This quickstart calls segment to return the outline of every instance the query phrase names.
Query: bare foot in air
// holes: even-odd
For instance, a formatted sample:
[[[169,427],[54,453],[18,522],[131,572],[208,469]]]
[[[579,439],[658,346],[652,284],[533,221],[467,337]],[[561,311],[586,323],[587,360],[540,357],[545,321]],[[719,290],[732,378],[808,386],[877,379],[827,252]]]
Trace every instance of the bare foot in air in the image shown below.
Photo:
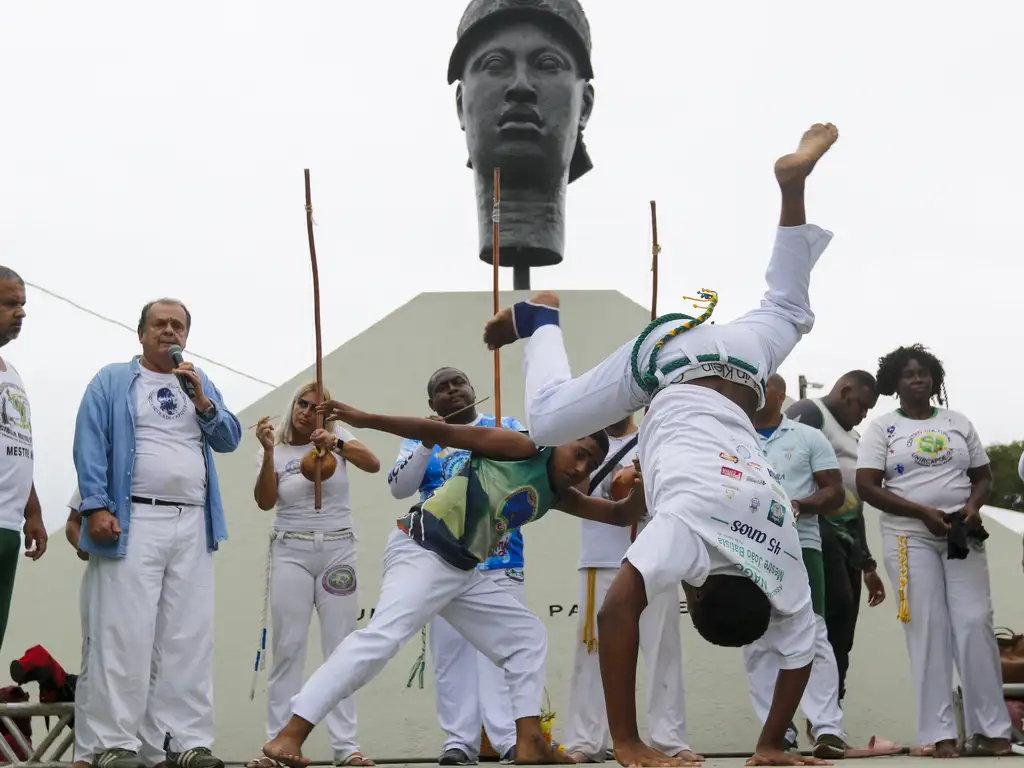
[[[265,756],[290,768],[306,768],[311,762],[309,758],[303,757],[301,751],[302,743],[299,739],[290,738],[282,731],[278,736],[265,744],[262,750]]]
[[[689,760],[684,754],[689,750],[685,750],[675,757],[670,756],[651,747],[642,742],[624,744],[616,744],[614,748],[615,758],[619,764],[628,768],[646,767],[659,768],[673,768],[677,766],[700,766],[698,759]]]
[[[508,307],[501,310],[486,323],[483,338],[489,349],[494,350],[515,342],[519,337],[516,332],[513,316],[512,308]],[[555,308],[559,308],[559,300],[556,292],[544,291],[534,295],[528,301],[533,304],[538,304]]]
[[[838,138],[838,129],[831,123],[822,124],[818,123],[812,126],[803,136],[796,151],[779,158],[775,165],[775,175],[781,187],[791,183],[804,181],[810,174],[818,160],[825,154]]]

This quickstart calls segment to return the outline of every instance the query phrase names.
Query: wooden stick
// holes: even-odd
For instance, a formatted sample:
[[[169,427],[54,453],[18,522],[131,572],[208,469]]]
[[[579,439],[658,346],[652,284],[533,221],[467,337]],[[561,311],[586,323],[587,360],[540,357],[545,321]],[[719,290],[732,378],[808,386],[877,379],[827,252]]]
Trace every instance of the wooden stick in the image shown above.
[[[658,239],[656,203],[653,199],[650,203],[652,234],[652,286],[651,319],[652,323],[658,317],[657,312],[658,288],[658,266],[659,254],[661,249]],[[631,541],[635,541],[638,530],[638,523],[634,522],[631,527]],[[649,405],[645,409],[645,416],[649,409]]]
[[[254,429],[258,426],[258,422],[254,424],[247,427],[247,431],[250,430]],[[276,415],[269,417],[269,420],[272,421],[278,418],[278,417],[279,416]]]
[[[500,249],[499,245],[500,195],[500,168],[495,166],[493,176],[492,239],[493,243],[492,254],[493,276],[493,311],[496,316],[499,311],[499,257]],[[494,383],[493,388],[495,403],[495,410],[496,426],[500,428],[502,424],[501,405],[500,372],[500,349],[495,349],[493,365],[494,373]]]
[[[459,409],[452,413],[447,416],[443,417],[445,421],[470,409],[489,400],[491,396],[487,396]]]
[[[322,360],[322,348],[318,270],[313,230],[313,225],[310,180],[310,172],[308,168],[304,171],[306,221],[308,240],[312,267],[316,357],[316,389],[319,403],[323,401]],[[314,480],[315,488],[315,495],[314,508],[319,513],[322,505],[322,457],[318,457],[315,466]],[[323,414],[317,413],[317,429],[323,428]]]

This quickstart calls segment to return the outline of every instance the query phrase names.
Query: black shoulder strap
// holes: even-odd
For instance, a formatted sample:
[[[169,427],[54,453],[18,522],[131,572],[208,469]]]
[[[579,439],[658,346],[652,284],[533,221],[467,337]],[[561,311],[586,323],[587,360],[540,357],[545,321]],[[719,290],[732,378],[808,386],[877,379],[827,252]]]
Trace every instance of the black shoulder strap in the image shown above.
[[[638,443],[638,433],[623,445],[621,449],[600,468],[591,479],[588,491],[588,495],[593,493],[596,489],[607,476],[618,464],[625,455]]]

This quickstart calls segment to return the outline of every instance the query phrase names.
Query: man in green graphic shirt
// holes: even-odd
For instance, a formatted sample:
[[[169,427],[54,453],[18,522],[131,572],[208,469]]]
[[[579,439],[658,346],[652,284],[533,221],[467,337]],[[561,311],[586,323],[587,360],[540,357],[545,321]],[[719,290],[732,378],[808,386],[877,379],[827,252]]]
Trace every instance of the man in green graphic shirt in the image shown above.
[[[637,479],[629,498],[615,502],[589,496],[579,490],[607,456],[608,436],[602,431],[554,448],[536,446],[528,434],[506,429],[448,424],[430,419],[390,417],[365,413],[331,400],[318,406],[319,413],[358,428],[367,428],[470,452],[469,457],[445,469],[446,482],[435,494],[399,519],[385,549],[383,582],[376,610],[368,626],[349,635],[293,699],[293,716],[278,736],[263,747],[265,755],[294,768],[309,765],[300,748],[315,726],[341,701],[369,682],[414,634],[433,617],[439,614],[506,673],[516,724],[516,764],[573,763],[569,757],[554,751],[541,734],[540,721],[547,634],[540,620],[506,591],[481,575],[475,566],[485,561],[503,535],[539,518],[555,508],[573,516],[619,526],[629,526],[646,512],[641,479]]]

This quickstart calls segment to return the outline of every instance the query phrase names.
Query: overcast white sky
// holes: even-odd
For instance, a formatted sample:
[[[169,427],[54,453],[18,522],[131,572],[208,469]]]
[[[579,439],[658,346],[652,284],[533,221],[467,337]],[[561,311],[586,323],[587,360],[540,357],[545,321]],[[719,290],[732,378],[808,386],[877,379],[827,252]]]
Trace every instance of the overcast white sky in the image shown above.
[[[195,316],[188,348],[275,383],[313,362],[310,279],[302,207],[302,168],[311,167],[324,300],[325,353],[422,291],[489,289],[490,268],[478,261],[473,181],[445,72],[464,0],[381,2],[57,2],[6,0],[0,6],[0,142],[0,260],[31,281],[134,326],[143,302],[165,294],[184,298]],[[837,233],[811,283],[818,324],[782,368],[793,390],[800,372],[825,383],[854,366],[874,371],[877,357],[900,343],[926,342],[946,361],[951,404],[971,417],[987,443],[1024,437],[1020,405],[1010,398],[1024,376],[1020,329],[1022,169],[1020,81],[1024,60],[1019,37],[1024,11],[1009,2],[737,2],[696,3],[673,0],[589,0],[585,5],[593,30],[596,104],[586,137],[596,168],[570,189],[566,262],[534,273],[534,288],[616,289],[649,304],[649,199],[657,199],[663,249],[660,309],[682,309],[681,295],[705,286],[719,290],[721,320],[740,314],[759,298],[777,210],[771,164],[813,121],[835,121],[842,138],[817,171],[808,197],[811,220]],[[74,418],[84,386],[99,367],[137,352],[134,336],[31,289],[25,330],[2,354],[20,368],[31,400],[36,444],[36,483],[50,524],[60,521],[75,482],[70,450]],[[240,410],[268,388],[206,364],[233,409]]]

